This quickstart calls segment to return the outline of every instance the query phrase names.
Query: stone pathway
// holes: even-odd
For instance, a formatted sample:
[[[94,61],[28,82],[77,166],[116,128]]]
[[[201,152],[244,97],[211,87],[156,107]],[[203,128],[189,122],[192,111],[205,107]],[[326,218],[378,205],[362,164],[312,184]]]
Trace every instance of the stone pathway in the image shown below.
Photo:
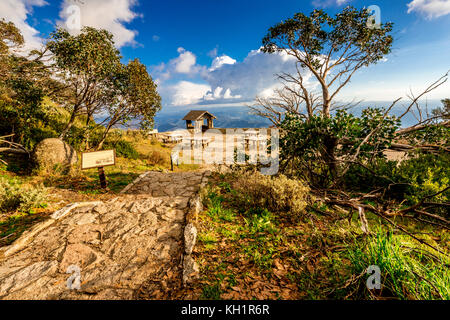
[[[143,298],[170,299],[172,291],[182,285],[183,257],[183,234],[186,216],[190,209],[191,200],[197,193],[201,185],[206,183],[209,172],[169,173],[149,172],[139,178],[117,198],[106,202],[75,204],[55,212],[49,220],[37,225],[8,247],[0,249],[0,299],[132,299]]]

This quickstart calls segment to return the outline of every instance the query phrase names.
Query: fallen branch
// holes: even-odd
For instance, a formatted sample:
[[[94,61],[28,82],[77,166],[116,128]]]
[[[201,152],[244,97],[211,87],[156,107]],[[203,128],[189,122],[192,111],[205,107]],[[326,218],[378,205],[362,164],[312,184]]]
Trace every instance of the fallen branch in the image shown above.
[[[344,200],[336,198],[333,199],[329,198],[327,202],[331,204],[335,204],[354,209],[359,210],[361,208],[369,211],[391,224],[394,228],[399,230],[408,235],[412,238],[421,243],[446,256],[449,256],[444,252],[422,239],[417,237],[403,227],[395,223],[390,219],[388,217],[384,210],[377,209],[373,206],[359,203],[357,199]]]

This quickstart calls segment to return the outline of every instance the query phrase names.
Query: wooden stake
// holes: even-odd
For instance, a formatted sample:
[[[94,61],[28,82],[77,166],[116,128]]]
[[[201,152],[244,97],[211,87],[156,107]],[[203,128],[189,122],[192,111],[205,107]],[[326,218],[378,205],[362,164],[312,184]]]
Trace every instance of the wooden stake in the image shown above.
[[[107,186],[106,179],[104,171],[104,167],[99,167],[98,170],[99,175],[100,183],[102,189],[106,189]]]

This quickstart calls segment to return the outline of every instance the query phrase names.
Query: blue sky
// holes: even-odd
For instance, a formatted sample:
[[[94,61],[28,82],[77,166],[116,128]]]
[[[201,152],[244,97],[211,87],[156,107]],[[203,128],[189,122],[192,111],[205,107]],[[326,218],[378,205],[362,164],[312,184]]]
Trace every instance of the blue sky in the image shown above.
[[[29,47],[38,46],[45,42],[46,36],[58,25],[65,25],[74,18],[73,4],[79,8],[81,24],[109,29],[114,35],[125,61],[137,57],[147,66],[150,73],[158,83],[165,107],[209,105],[242,105],[251,102],[256,95],[269,96],[277,86],[276,73],[292,70],[293,62],[283,55],[269,55],[259,52],[262,38],[269,27],[299,12],[308,13],[316,8],[321,8],[333,15],[349,4],[359,8],[377,5],[381,8],[381,22],[394,21],[394,42],[393,51],[384,61],[359,72],[339,97],[341,100],[362,99],[367,101],[390,100],[406,95],[410,89],[419,92],[450,69],[450,0],[370,0],[295,0],[226,0],[174,0],[160,1],[128,0],[0,0],[0,17],[15,22],[23,32]],[[446,84],[429,95],[429,100],[450,97],[450,85]]]

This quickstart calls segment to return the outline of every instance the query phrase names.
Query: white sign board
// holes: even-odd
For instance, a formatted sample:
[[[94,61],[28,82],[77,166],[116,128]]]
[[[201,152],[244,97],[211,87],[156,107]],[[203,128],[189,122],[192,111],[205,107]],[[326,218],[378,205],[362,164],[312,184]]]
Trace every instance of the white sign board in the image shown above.
[[[82,170],[93,168],[95,168],[115,165],[115,150],[104,150],[106,151],[101,151],[85,153],[82,153],[82,157],[81,166]]]

